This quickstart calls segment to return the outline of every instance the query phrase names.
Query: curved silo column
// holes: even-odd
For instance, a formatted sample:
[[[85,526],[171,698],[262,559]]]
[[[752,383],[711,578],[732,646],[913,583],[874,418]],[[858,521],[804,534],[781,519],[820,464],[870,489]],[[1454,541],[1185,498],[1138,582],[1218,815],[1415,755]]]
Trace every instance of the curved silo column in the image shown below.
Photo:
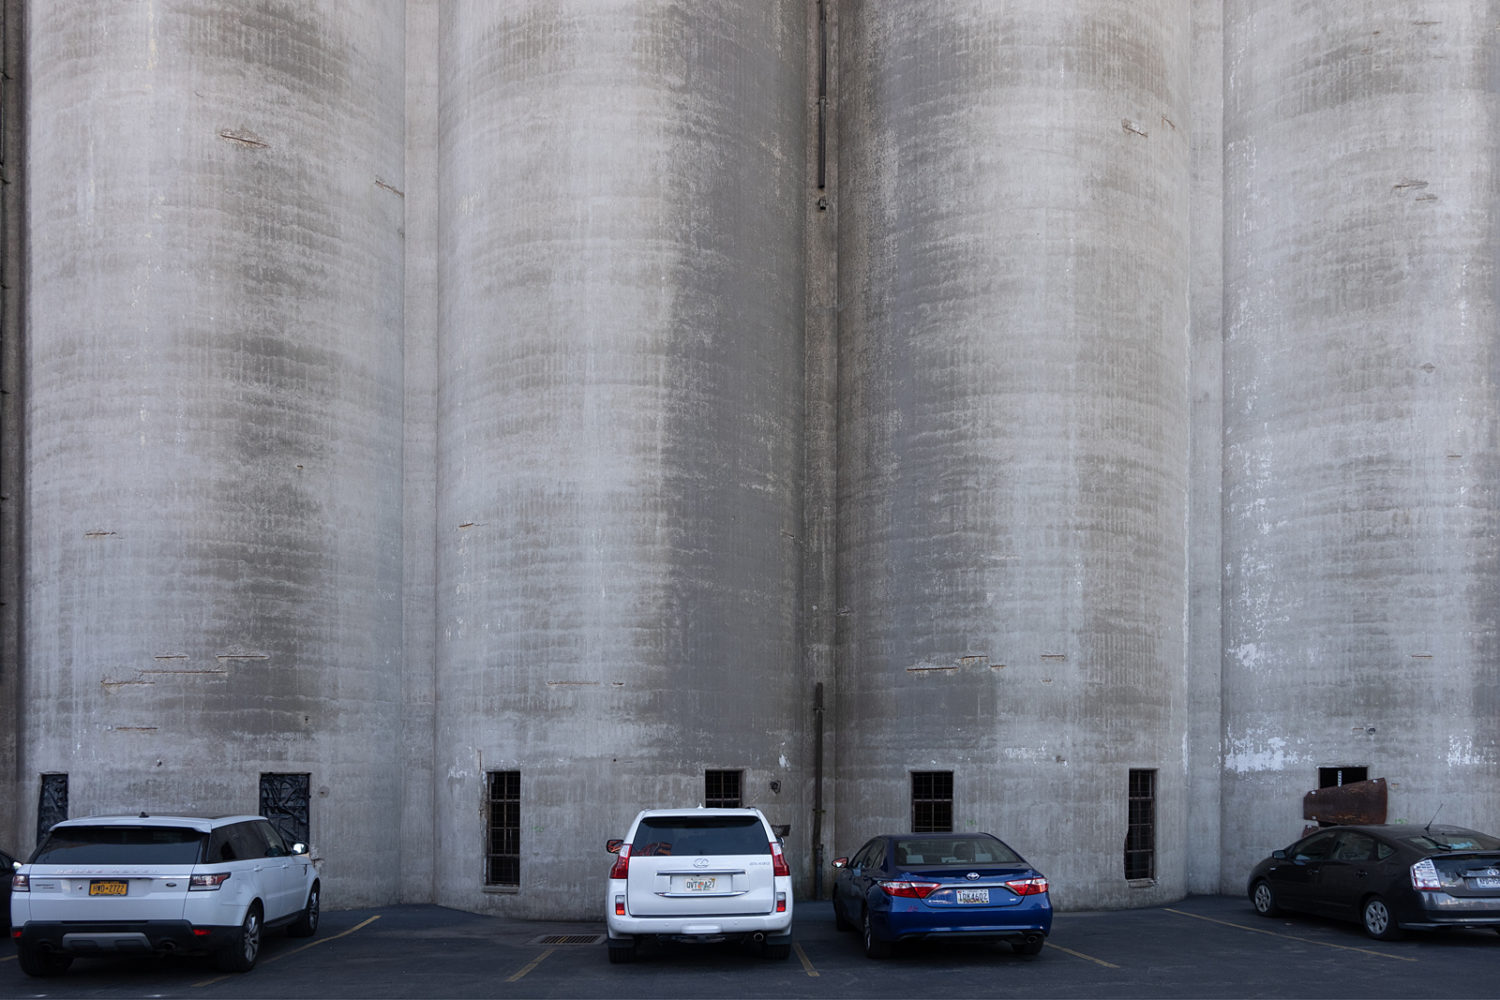
[[[915,823],[914,773],[951,774],[952,827],[996,832],[1051,875],[1058,905],[1130,905],[1180,896],[1184,890],[1187,327],[1189,6],[1186,2],[957,4],[848,4],[840,9],[840,458],[839,827],[849,849],[867,832]],[[1152,772],[1154,816],[1150,878],[1127,879],[1122,847],[1130,830],[1130,772]]]
[[[359,11],[292,1],[248,6],[179,2],[104,5],[65,1],[31,9],[28,28],[30,244],[27,358],[23,767],[29,796],[42,772],[67,774],[71,814],[148,811],[217,814],[259,810],[261,775],[304,774],[311,838],[346,904],[394,899],[398,852],[384,828],[395,811],[400,630],[402,5],[362,5]]]
[[[1225,888],[1236,888],[1254,860],[1294,839],[1304,828],[1303,797],[1326,777],[1354,767],[1389,781],[1388,820],[1441,821],[1492,830],[1500,824],[1495,680],[1497,563],[1496,327],[1500,304],[1495,255],[1497,129],[1493,11],[1485,3],[1457,1],[1420,18],[1402,4],[1237,5],[1226,15],[1225,212]]]
[[[639,807],[702,803],[706,769],[742,771],[742,799],[805,834],[800,731],[813,695],[800,684],[797,609],[801,392],[804,5],[799,2],[471,3],[444,6],[442,106],[438,621],[438,901],[455,906],[596,917],[604,838],[621,835]],[[505,805],[487,806],[490,781],[503,801],[511,775],[518,784],[517,840],[509,839]]]

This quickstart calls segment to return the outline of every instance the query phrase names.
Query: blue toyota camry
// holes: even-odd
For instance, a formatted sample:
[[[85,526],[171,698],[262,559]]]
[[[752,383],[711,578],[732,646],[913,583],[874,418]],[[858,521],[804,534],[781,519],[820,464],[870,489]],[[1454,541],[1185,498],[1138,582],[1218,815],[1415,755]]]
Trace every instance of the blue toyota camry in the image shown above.
[[[833,904],[837,928],[862,932],[865,953],[872,958],[888,958],[897,942],[932,938],[1007,941],[1017,951],[1030,956],[1041,952],[1053,920],[1047,879],[1005,843],[986,833],[928,833],[920,834],[883,834],[868,841],[853,856],[836,858]]]

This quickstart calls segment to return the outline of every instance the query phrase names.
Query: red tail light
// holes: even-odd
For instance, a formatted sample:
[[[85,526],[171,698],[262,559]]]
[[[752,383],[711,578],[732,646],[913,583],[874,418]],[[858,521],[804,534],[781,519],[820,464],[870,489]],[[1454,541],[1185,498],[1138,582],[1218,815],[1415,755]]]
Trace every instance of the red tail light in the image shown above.
[[[1023,896],[1048,893],[1048,883],[1046,878],[1041,877],[1025,879],[1005,882],[1006,887],[1018,895]]]
[[[779,843],[772,841],[769,846],[773,859],[773,876],[790,876],[789,867],[785,859],[783,852]]]
[[[877,883],[883,892],[889,896],[896,897],[916,898],[920,899],[925,898],[936,889],[940,888],[941,883],[933,882],[898,881],[882,881]]]
[[[616,859],[612,866],[609,876],[610,879],[626,879],[628,875],[628,867],[631,845],[623,844],[619,849]]]

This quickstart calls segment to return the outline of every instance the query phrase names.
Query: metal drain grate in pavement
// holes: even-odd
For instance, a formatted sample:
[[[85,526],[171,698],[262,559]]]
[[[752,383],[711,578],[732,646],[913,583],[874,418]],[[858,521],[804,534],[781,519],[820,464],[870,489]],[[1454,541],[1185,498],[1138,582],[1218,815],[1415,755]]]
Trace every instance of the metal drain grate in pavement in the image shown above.
[[[593,945],[605,941],[605,935],[546,935],[539,937],[530,943],[534,945],[548,945],[552,946],[565,945]]]

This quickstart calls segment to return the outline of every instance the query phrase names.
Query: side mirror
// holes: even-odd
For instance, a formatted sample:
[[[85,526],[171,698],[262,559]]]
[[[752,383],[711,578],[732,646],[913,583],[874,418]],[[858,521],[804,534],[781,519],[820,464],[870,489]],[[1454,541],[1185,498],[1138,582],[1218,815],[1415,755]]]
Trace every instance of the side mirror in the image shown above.
[[[1288,857],[1286,849],[1279,849],[1274,851],[1273,850],[1271,857],[1275,859],[1284,860]]]
[[[842,869],[848,866],[848,857],[841,857],[833,859],[832,866],[837,869]]]
[[[622,838],[609,838],[606,843],[606,851],[611,854],[618,854],[624,842]]]
[[[309,849],[306,844],[298,842],[292,845],[290,852],[292,856],[301,856],[309,853]]]

